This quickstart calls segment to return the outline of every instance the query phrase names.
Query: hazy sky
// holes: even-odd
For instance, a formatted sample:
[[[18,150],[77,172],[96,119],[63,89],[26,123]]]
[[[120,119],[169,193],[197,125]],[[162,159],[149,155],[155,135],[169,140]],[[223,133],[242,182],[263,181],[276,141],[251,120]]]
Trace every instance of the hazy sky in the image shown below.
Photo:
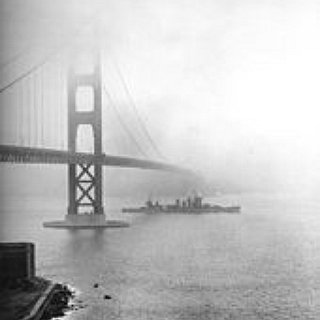
[[[320,136],[319,115],[320,98],[319,94],[320,60],[320,2],[315,0],[191,0],[163,0],[55,1],[1,0],[0,27],[1,42],[0,65],[19,52],[31,52],[27,60],[38,59],[43,53],[77,36],[84,26],[100,22],[102,26],[101,37],[105,78],[109,91],[120,105],[125,101],[117,83],[112,81],[112,72],[108,73],[109,67],[116,60],[124,74],[133,97],[151,134],[166,157],[172,161],[199,170],[211,181],[222,180],[247,188],[267,189],[287,187],[315,191],[320,188],[320,146],[317,140]],[[17,72],[13,65],[10,71],[6,70],[8,77]],[[5,83],[6,73],[2,73],[1,84]]]

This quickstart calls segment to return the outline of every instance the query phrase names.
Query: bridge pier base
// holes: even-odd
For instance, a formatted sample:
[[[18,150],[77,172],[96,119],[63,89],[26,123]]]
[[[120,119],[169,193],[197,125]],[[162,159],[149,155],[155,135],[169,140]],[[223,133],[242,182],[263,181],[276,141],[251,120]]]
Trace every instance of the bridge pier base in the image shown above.
[[[44,222],[42,226],[49,228],[53,228],[76,229],[82,229],[103,228],[129,227],[129,223],[125,221],[117,220],[106,220],[104,214],[99,215],[95,214],[88,214],[74,215],[68,214],[65,216],[65,220],[58,221]]]

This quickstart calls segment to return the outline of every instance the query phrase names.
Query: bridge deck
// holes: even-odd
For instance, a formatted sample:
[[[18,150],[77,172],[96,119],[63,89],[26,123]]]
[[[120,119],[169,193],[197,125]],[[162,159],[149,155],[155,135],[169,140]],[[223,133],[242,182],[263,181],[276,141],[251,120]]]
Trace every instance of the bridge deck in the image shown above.
[[[9,145],[0,145],[0,162],[46,164],[51,164],[90,163],[99,163],[105,166],[148,169],[181,172],[187,171],[177,166],[161,162],[155,161],[122,156],[118,156],[103,154],[98,156],[90,153],[84,153],[80,152],[74,153],[67,151],[53,149],[39,148],[24,147]]]

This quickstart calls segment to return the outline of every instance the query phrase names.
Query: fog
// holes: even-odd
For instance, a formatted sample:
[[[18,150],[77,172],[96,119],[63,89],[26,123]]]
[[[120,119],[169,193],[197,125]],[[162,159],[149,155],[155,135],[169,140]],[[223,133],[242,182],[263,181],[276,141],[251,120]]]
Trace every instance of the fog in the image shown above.
[[[280,1],[250,0],[235,1],[231,0],[162,0],[58,1],[29,1],[1,0],[0,27],[1,43],[0,66],[23,53],[24,58],[1,72],[1,87],[20,73],[18,69],[31,65],[56,48],[61,47],[79,36],[83,29],[98,25],[105,84],[125,117],[128,125],[136,132],[146,149],[150,148],[137,127],[137,119],[124,106],[128,103],[115,75],[115,65],[120,66],[140,115],[157,146],[168,161],[195,170],[204,180],[204,188],[234,191],[297,191],[316,193],[320,186],[319,106],[320,42],[320,3],[315,0],[284,0]],[[137,186],[146,189],[148,185],[166,180],[161,174],[134,172],[128,176],[132,190]],[[104,152],[113,153],[120,152],[122,142],[110,142],[115,135],[111,124],[105,120],[104,139],[108,142]],[[123,171],[108,169],[108,176],[119,193],[128,187]],[[168,185],[177,191],[175,179],[182,179],[168,174]],[[19,168],[16,172],[29,178],[34,175],[26,169]],[[14,173],[10,173],[2,166],[2,175],[9,179]],[[63,179],[52,177],[56,187],[64,183]],[[130,148],[130,143],[124,144],[123,148]]]

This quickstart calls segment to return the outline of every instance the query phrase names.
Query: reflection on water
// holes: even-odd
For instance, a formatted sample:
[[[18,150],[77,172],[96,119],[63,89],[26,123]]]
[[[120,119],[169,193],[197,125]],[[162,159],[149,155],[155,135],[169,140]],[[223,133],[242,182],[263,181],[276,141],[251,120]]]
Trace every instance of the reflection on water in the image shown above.
[[[320,319],[320,218],[320,202],[298,199],[254,196],[239,197],[233,199],[243,205],[243,213],[239,215],[138,215],[134,217],[123,217],[132,220],[131,228],[99,230],[55,230],[42,228],[42,222],[62,218],[65,209],[62,201],[45,201],[41,199],[26,199],[22,202],[10,201],[1,214],[2,223],[1,240],[34,241],[37,245],[38,273],[57,281],[68,282],[79,290],[81,299],[89,307],[72,313],[69,319],[300,319]],[[119,198],[109,210],[114,216],[119,214],[122,202]],[[104,299],[105,294],[111,295],[111,300]],[[99,283],[99,287],[94,289],[94,283]]]

